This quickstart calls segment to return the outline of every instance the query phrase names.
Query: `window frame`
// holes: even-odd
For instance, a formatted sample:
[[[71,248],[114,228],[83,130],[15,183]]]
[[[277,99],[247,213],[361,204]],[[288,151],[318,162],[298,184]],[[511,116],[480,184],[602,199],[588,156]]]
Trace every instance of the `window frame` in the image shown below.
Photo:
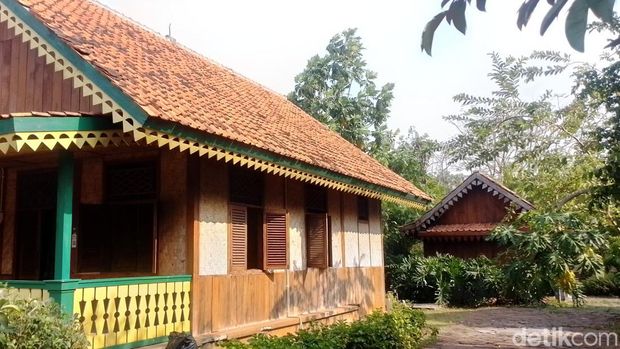
[[[80,272],[79,258],[80,236],[81,227],[79,222],[81,203],[81,194],[79,190],[74,193],[75,201],[74,207],[77,214],[77,220],[74,217],[74,228],[77,232],[77,243],[75,248],[72,248],[72,261],[71,274],[73,278],[88,279],[128,277],[151,276],[158,276],[158,235],[159,231],[158,222],[161,179],[160,157],[151,155],[140,158],[132,159],[103,160],[102,177],[103,202],[99,205],[103,207],[112,205],[135,204],[149,204],[153,205],[153,231],[151,237],[152,245],[151,243],[152,255],[150,272]],[[110,200],[107,192],[108,188],[108,169],[113,166],[132,165],[149,164],[153,166],[155,184],[153,198],[142,199]],[[80,169],[76,177],[82,181],[81,166],[76,166],[76,169]],[[81,189],[81,185],[76,187]]]

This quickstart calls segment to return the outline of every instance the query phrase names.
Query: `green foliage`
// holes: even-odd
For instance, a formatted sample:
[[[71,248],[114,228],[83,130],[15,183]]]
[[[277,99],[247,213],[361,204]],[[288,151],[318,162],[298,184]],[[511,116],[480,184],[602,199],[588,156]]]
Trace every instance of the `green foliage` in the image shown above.
[[[22,299],[8,288],[0,288],[0,347],[9,349],[16,348],[82,349],[88,348],[88,342],[79,322],[70,316],[63,313],[55,302],[43,302],[32,299]]]
[[[514,299],[518,302],[536,302],[544,297],[547,289],[560,289],[570,294],[577,306],[583,302],[582,286],[579,281],[594,275],[601,275],[604,270],[603,259],[600,253],[608,245],[605,237],[597,228],[598,224],[589,218],[584,218],[572,213],[551,213],[527,212],[508,224],[503,224],[496,228],[491,237],[506,248],[504,259],[507,281],[507,299]]]
[[[340,322],[330,325],[313,324],[310,328],[301,330],[297,333],[279,337],[263,335],[258,335],[252,338],[246,343],[238,341],[229,341],[222,343],[222,347],[232,349],[250,349],[254,348],[267,349],[350,349],[406,349],[419,348],[423,337],[436,335],[434,331],[427,327],[424,313],[413,309],[408,305],[394,300],[392,310],[388,313],[376,311],[358,321],[351,323]]]
[[[583,293],[589,296],[613,296],[620,297],[620,284],[618,278],[617,273],[608,273],[600,277],[593,276],[583,281]]]
[[[386,121],[389,115],[393,94],[394,85],[390,83],[378,87],[376,83],[377,74],[367,68],[363,55],[364,48],[361,39],[356,33],[356,29],[348,29],[334,36],[326,47],[327,53],[322,56],[316,55],[309,60],[304,71],[295,77],[295,90],[289,94],[288,98],[305,111],[341,135],[350,142],[370,153],[382,148],[385,141],[384,137],[388,136]]]
[[[399,297],[417,302],[434,302],[445,305],[474,307],[496,303],[501,293],[503,279],[501,269],[493,262],[485,257],[480,257],[466,260],[448,255],[440,255],[433,257],[411,256],[403,259],[400,263],[388,266],[393,277],[391,288],[397,293]]]
[[[613,9],[615,0],[572,0],[565,23],[565,35],[570,45],[576,50],[582,52],[584,51],[584,41],[587,28],[588,15],[590,11],[599,19],[609,24],[613,19],[614,13]],[[431,56],[434,33],[443,20],[452,25],[464,35],[466,31],[466,11],[471,4],[471,0],[442,0],[440,7],[448,9],[439,13],[428,22],[422,34],[421,49]],[[549,27],[556,19],[564,7],[568,4],[570,0],[548,0],[549,8],[541,23],[540,34],[544,35]],[[520,30],[528,24],[532,14],[539,6],[540,0],[524,0],[518,11],[517,26]],[[479,11],[486,12],[486,1],[477,0],[476,5]]]
[[[601,184],[596,191],[596,206],[604,206],[609,202],[616,204],[620,203],[620,62],[615,62],[601,71],[594,69],[582,72],[580,76],[579,84],[581,96],[586,99],[594,107],[604,107],[611,116],[607,123],[598,128],[596,133],[599,141],[599,148],[605,155],[604,163],[595,173]]]

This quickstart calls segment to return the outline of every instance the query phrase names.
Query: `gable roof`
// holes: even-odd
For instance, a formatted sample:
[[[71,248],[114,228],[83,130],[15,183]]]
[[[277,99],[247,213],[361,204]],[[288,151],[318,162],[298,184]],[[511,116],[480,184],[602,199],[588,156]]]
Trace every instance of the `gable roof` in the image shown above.
[[[222,66],[160,36],[100,5],[87,0],[21,0],[20,3],[28,8],[27,12],[52,31],[53,35],[71,49],[70,55],[76,54],[89,65],[76,64],[77,69],[89,70],[93,68],[103,79],[102,83],[112,85],[109,95],[118,99],[126,97],[131,101],[118,111],[142,115],[131,121],[138,123],[135,130],[150,127],[177,136],[182,132],[192,135],[197,131],[228,147],[245,150],[242,154],[259,153],[295,169],[302,168],[312,175],[334,178],[340,183],[366,188],[395,197],[402,201],[425,203],[431,199],[428,195],[403,178],[399,176],[304,112],[282,96]],[[10,7],[15,0],[0,0]],[[147,131],[139,137],[149,136]]]
[[[408,233],[423,231],[429,231],[443,214],[449,210],[454,204],[467,195],[475,187],[479,187],[498,199],[506,203],[510,203],[515,206],[518,210],[525,211],[531,210],[534,206],[526,200],[521,198],[514,192],[495,180],[488,176],[479,172],[474,172],[435,206],[421,217],[417,220],[402,227],[401,231]]]

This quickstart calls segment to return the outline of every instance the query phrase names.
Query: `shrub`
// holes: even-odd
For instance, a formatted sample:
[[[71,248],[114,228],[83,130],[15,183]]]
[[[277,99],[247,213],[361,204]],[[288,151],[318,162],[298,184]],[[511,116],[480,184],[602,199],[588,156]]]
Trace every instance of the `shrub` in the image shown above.
[[[25,299],[18,296],[10,289],[0,287],[0,348],[14,349],[19,348],[84,349],[88,347],[88,342],[80,325],[74,318],[63,313],[55,302],[44,302],[32,299]]]
[[[603,276],[599,277],[594,276],[587,279],[583,282],[583,290],[584,294],[591,296],[620,296],[620,284],[618,279],[618,272],[614,273],[607,273]]]
[[[394,301],[391,313],[376,311],[358,321],[351,323],[340,322],[330,325],[313,324],[310,328],[302,330],[295,334],[291,334],[281,337],[275,337],[262,334],[251,338],[246,344],[239,341],[225,341],[222,346],[229,349],[348,349],[360,349],[364,348],[381,349],[410,349],[419,347],[423,338],[427,336],[433,336],[437,333],[433,330],[429,329],[426,325],[424,312],[412,309],[409,305]]]
[[[604,271],[603,258],[600,253],[609,244],[603,233],[596,229],[597,223],[572,213],[544,212],[531,211],[519,216],[508,224],[503,224],[496,228],[492,235],[494,240],[506,247],[505,259],[507,284],[510,286],[508,295],[519,303],[526,302],[541,301],[540,296],[551,290],[561,289],[571,295],[576,306],[583,304],[583,293],[580,281]],[[511,292],[511,286],[518,292]]]
[[[466,260],[447,255],[439,255],[435,257],[410,256],[405,258],[398,264],[389,267],[392,278],[391,288],[399,297],[417,302],[435,302],[440,304],[456,306],[478,306],[493,303],[499,298],[503,285],[503,278],[501,269],[492,261],[485,257]]]

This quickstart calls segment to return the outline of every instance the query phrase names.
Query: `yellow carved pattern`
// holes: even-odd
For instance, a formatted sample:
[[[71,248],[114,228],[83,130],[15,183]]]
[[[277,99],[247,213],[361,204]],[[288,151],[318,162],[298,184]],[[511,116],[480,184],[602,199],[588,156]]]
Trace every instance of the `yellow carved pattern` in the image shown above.
[[[38,300],[45,301],[49,300],[50,298],[49,292],[47,290],[39,289],[17,288],[16,290],[20,296],[30,299],[34,299]]]
[[[182,282],[168,282],[145,284],[110,286],[76,289],[74,303],[74,312],[78,317],[89,340],[92,349],[102,348],[111,346],[167,336],[172,331],[190,331],[190,295],[191,281]]]
[[[108,130],[106,131],[73,131],[51,132],[29,132],[15,133],[0,135],[0,152],[6,154],[12,152],[21,152],[60,149],[58,148],[68,149],[73,146],[79,149],[87,147],[94,148],[98,146],[106,147],[112,145],[119,146],[134,143],[131,137],[119,130]]]

